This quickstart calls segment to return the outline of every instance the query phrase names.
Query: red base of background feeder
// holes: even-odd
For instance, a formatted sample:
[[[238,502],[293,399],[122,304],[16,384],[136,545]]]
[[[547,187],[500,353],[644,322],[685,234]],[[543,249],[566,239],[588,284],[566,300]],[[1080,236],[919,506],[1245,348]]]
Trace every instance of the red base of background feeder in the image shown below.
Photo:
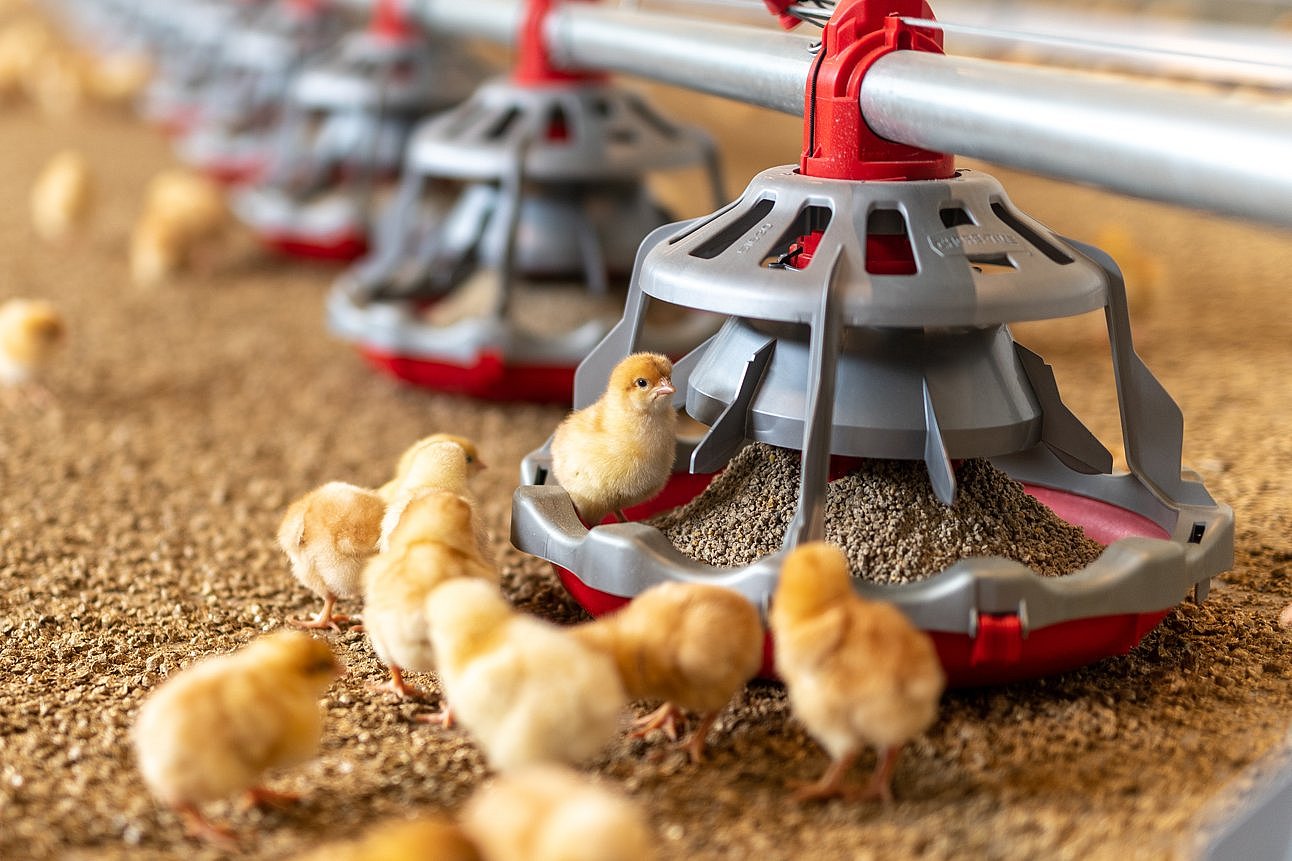
[[[214,161],[200,166],[202,173],[218,183],[229,186],[250,183],[260,176],[264,168],[263,160],[239,160]]]
[[[1030,631],[1023,635],[1017,617],[984,615],[980,619],[978,636],[934,631],[930,633],[952,687],[965,687],[1000,684],[1045,676],[1074,669],[1106,657],[1126,654],[1169,613],[1168,609],[1155,612],[1118,614],[1073,620]],[[1106,545],[1121,538],[1133,535],[1164,539],[1170,536],[1153,521],[1105,502],[1054,489],[1025,485],[1025,489],[1069,523],[1080,526],[1090,538]],[[647,503],[624,511],[632,520],[642,520],[690,501],[706,488],[715,475],[676,474],[659,496]],[[581,581],[574,573],[554,564],[554,570],[570,595],[593,616],[600,616],[624,606],[630,599],[596,590]],[[764,663],[759,675],[774,679],[773,642],[769,633],[764,645]],[[833,458],[832,479],[849,470],[852,459]]]
[[[317,238],[291,234],[261,234],[261,240],[271,250],[287,255],[312,259],[351,262],[365,255],[368,251],[368,242],[365,236],[350,231]]]
[[[496,354],[482,354],[474,365],[467,366],[396,355],[362,347],[360,351],[367,361],[380,370],[406,382],[438,391],[464,395],[483,400],[569,404],[572,398],[575,367],[509,364]]]

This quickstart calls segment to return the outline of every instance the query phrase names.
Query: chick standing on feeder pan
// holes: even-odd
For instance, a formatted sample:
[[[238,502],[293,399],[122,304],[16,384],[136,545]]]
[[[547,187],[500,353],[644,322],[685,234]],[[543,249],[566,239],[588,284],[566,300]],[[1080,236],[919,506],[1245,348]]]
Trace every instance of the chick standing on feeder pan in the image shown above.
[[[554,432],[551,445],[552,475],[569,494],[579,516],[588,526],[595,526],[611,512],[622,522],[626,519],[622,509],[651,499],[663,489],[671,474],[675,453],[677,416],[671,401],[676,390],[671,382],[672,362],[660,354],[640,353],[627,356],[612,370],[607,389],[598,401],[567,416]]]
[[[474,510],[468,501],[448,491],[435,491],[413,498],[388,538],[388,547],[372,559],[363,573],[365,628],[376,653],[389,670],[391,678],[382,688],[403,697],[419,697],[421,692],[404,681],[403,670],[430,672],[437,668],[425,606],[427,595],[446,581],[459,578],[480,579],[496,590],[500,572],[481,557],[475,537]]]
[[[601,787],[581,775],[562,768],[548,765],[531,767],[497,778],[478,791],[467,804],[462,815],[462,827],[473,838],[488,861],[650,861],[654,856],[657,841],[635,804],[618,793]]]
[[[775,644],[775,669],[787,686],[791,709],[834,760],[819,780],[798,790],[797,801],[835,797],[892,799],[891,776],[902,746],[926,730],[933,722],[946,680],[932,641],[891,604],[862,600],[853,590],[846,556],[837,548],[819,541],[798,546],[784,561],[769,617]],[[860,791],[843,786],[843,778],[865,743],[877,748],[878,762],[868,787]]]
[[[617,731],[619,713],[628,702],[612,659],[580,642],[565,630],[537,618],[517,613],[493,584],[459,578],[433,589],[424,603],[440,679],[455,714],[480,745],[492,767],[503,772],[544,762],[576,764],[598,753]]]
[[[30,199],[31,220],[37,233],[46,242],[58,242],[72,235],[85,221],[89,213],[93,196],[93,179],[87,160],[75,150],[64,150],[53,157],[40,172],[32,188]]]
[[[764,633],[757,609],[744,597],[731,589],[708,584],[669,582],[645,590],[623,608],[598,620],[573,628],[571,633],[586,644],[613,657],[629,698],[667,700],[657,711],[638,722],[634,735],[643,736],[659,728],[676,741],[683,708],[702,712],[700,721],[686,747],[693,762],[702,760],[706,736],[721,710],[761,667]]]
[[[324,607],[310,620],[289,620],[290,624],[304,628],[338,628],[337,623],[350,621],[352,617],[332,612],[337,598],[350,599],[358,597],[362,591],[362,573],[366,563],[377,551],[386,504],[376,493],[344,482],[330,482],[310,492],[290,505],[277,533],[278,542],[291,561],[292,572],[296,579],[324,600]]]
[[[0,393],[6,402],[12,403],[15,397],[21,396],[34,406],[49,406],[54,400],[52,393],[38,380],[38,376],[66,336],[66,327],[62,317],[52,304],[38,300],[13,299],[0,304]]]
[[[232,654],[207,658],[166,680],[143,704],[134,727],[134,744],[143,779],[156,798],[182,815],[190,834],[227,845],[235,843],[232,833],[204,818],[197,805],[246,790],[249,803],[278,805],[296,798],[258,786],[266,770],[302,763],[316,753],[323,728],[319,700],[334,679],[345,671],[326,642],[298,632],[280,631],[260,638]]]

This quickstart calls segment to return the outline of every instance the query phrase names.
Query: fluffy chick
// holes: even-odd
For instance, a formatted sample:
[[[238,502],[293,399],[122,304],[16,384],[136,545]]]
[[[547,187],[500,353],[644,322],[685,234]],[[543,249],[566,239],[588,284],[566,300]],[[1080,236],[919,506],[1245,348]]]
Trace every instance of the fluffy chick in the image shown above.
[[[13,299],[0,304],[0,387],[26,396],[33,403],[50,403],[53,399],[52,393],[39,381],[39,376],[66,338],[66,326],[60,313],[52,304],[39,300]]]
[[[568,492],[580,517],[588,525],[597,525],[610,512],[623,522],[623,508],[649,500],[661,491],[670,476],[674,460],[676,413],[671,403],[675,389],[671,382],[672,364],[668,358],[659,354],[639,353],[628,356],[613,369],[606,391],[599,400],[584,409],[573,412],[556,428],[551,444],[552,474]]]
[[[473,446],[468,442],[465,446],[455,440],[446,438],[422,443],[407,452],[400,464],[401,469],[392,489],[390,483],[377,491],[389,502],[381,524],[381,536],[379,547],[384,550],[388,543],[388,537],[410,502],[417,497],[431,491],[446,491],[462,497],[473,505],[473,530],[481,556],[489,564],[495,564],[491,541],[477,510],[468,483],[474,464],[479,461]]]
[[[693,761],[702,760],[706,735],[724,706],[756,674],[762,663],[764,633],[757,609],[738,592],[711,584],[668,582],[643,591],[628,605],[614,613],[571,630],[577,639],[613,657],[627,695],[633,699],[662,699],[666,702],[654,713],[638,723],[638,736],[660,728],[675,740],[683,709],[701,712],[701,719],[686,747]]]
[[[322,610],[310,620],[290,620],[290,624],[306,628],[336,628],[338,622],[350,621],[350,616],[334,613],[333,608],[338,598],[350,599],[359,597],[362,591],[362,575],[365,564],[376,552],[386,506],[382,498],[373,492],[344,482],[330,482],[310,492],[290,505],[277,533],[278,542],[290,560],[294,577],[325,601]]]
[[[301,763],[316,753],[323,727],[318,699],[343,670],[327,643],[300,632],[281,631],[260,638],[232,654],[207,658],[164,681],[143,703],[134,727],[134,745],[144,781],[156,799],[179,812],[192,834],[227,844],[233,842],[233,834],[204,818],[197,805],[246,790],[252,803],[275,804],[295,799],[258,786],[265,771]]]
[[[498,570],[481,559],[474,536],[472,505],[465,499],[447,491],[433,491],[413,499],[389,536],[388,548],[372,559],[363,572],[365,629],[376,653],[389,670],[391,678],[385,688],[403,697],[421,695],[404,681],[403,669],[428,672],[437,669],[425,606],[427,596],[440,584],[456,578],[471,578],[495,585],[499,579]]]
[[[775,667],[787,687],[792,711],[833,758],[832,764],[817,782],[803,787],[795,796],[800,800],[844,796],[877,797],[891,801],[891,775],[901,748],[933,723],[946,680],[931,639],[913,626],[900,611],[890,604],[863,600],[854,593],[845,554],[833,545],[816,542],[799,546],[785,559],[771,609],[770,624],[775,643]],[[869,786],[860,794],[843,786],[845,773],[857,757],[863,744],[874,746],[880,756]]]
[[[360,839],[326,845],[296,857],[294,861],[428,861],[482,861],[482,856],[473,843],[456,824],[436,819],[417,820],[385,823],[370,830]]]
[[[31,219],[37,233],[44,241],[57,242],[73,234],[85,221],[89,213],[93,195],[93,179],[87,160],[80,153],[73,150],[64,150],[55,155],[39,173],[31,191],[30,200]]]
[[[142,287],[159,283],[190,264],[199,246],[219,240],[227,230],[231,218],[219,186],[205,177],[183,170],[166,170],[152,178],[147,189],[144,210],[131,233],[130,264],[132,279]]]
[[[619,714],[628,701],[612,659],[574,639],[568,632],[540,619],[516,613],[494,585],[470,579],[455,579],[434,589],[424,603],[439,676],[455,715],[479,743],[492,767],[503,772],[542,762],[578,763],[598,753],[616,732]]]
[[[462,828],[473,838],[488,861],[649,861],[655,857],[655,839],[639,810],[629,799],[566,769],[550,765],[530,767],[495,779],[471,797],[462,815]]]
[[[467,437],[446,433],[436,433],[420,439],[403,452],[398,460],[394,477],[376,490],[388,503],[392,501],[402,483],[423,449],[444,442],[456,443],[465,453],[469,479],[485,468],[486,464],[482,460],[475,444]]]

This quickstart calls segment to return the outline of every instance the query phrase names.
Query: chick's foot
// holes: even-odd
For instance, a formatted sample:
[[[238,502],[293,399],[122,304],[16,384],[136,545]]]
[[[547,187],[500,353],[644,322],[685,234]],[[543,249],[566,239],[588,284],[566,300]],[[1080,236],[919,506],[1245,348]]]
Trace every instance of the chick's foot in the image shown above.
[[[832,762],[823,775],[816,782],[794,782],[790,784],[796,788],[792,798],[797,802],[802,802],[840,798],[847,800],[857,800],[864,794],[862,790],[844,784],[844,777],[856,758],[857,753],[849,753]]]
[[[237,837],[231,830],[213,823],[202,814],[194,804],[175,807],[183,822],[186,834],[203,842],[219,846],[226,849],[236,849],[238,845]]]
[[[650,714],[633,722],[634,729],[630,734],[630,738],[642,738],[657,730],[662,730],[671,741],[675,741],[679,738],[680,728],[685,726],[685,717],[681,709],[669,701]]]
[[[368,688],[376,692],[392,693],[402,699],[424,699],[424,692],[418,688],[407,683],[404,679],[402,670],[393,666],[389,668],[391,677],[387,682],[378,684],[369,684]]]
[[[299,794],[279,792],[263,787],[253,787],[247,790],[244,800],[244,806],[248,808],[256,808],[288,809],[300,800]]]

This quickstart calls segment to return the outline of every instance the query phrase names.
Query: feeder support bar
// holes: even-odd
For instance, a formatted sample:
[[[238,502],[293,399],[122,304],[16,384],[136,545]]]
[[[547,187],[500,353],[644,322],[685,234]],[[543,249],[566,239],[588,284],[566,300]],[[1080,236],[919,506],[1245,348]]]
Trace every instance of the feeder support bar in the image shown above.
[[[1292,170],[1287,170],[1292,108],[1060,70],[1049,70],[914,51],[896,51],[876,60],[861,85],[859,99],[866,124],[882,138],[935,152],[950,152],[1151,199],[1292,226]],[[812,60],[810,38],[763,29],[698,21],[587,3],[568,3],[549,14],[543,30],[552,61],[560,66],[618,72],[800,115]],[[512,0],[411,0],[410,11],[433,30],[514,45],[522,11]],[[339,0],[354,8],[371,8],[371,0]]]

